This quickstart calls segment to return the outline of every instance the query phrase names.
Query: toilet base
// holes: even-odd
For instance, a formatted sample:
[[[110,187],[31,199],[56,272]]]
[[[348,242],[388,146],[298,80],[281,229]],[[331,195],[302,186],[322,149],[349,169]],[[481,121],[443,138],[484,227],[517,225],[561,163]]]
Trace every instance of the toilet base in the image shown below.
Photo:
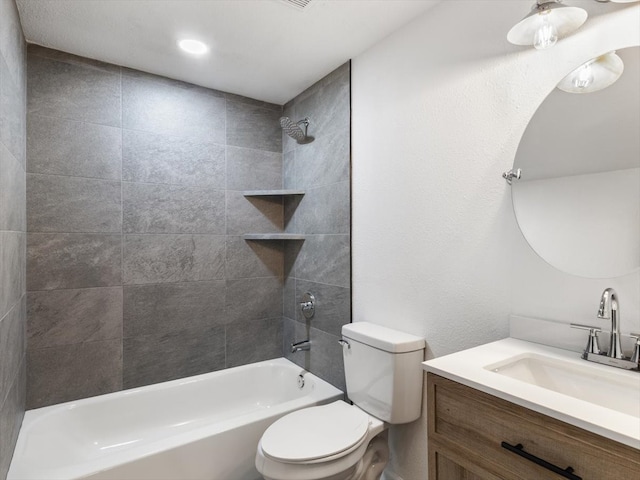
[[[311,480],[380,480],[382,473],[388,462],[389,458],[389,453],[387,432],[386,430],[376,436],[370,441],[361,457],[356,463],[347,469],[335,474],[328,476],[318,476],[305,468],[303,472],[298,471],[296,475],[298,479]],[[288,472],[287,474],[277,478],[266,475],[262,478],[266,480],[281,480],[286,477],[288,480],[293,472]]]
[[[382,474],[389,460],[389,452],[387,435],[387,431],[385,431],[372,439],[367,448],[363,457],[358,464],[356,471],[348,480],[380,480]]]

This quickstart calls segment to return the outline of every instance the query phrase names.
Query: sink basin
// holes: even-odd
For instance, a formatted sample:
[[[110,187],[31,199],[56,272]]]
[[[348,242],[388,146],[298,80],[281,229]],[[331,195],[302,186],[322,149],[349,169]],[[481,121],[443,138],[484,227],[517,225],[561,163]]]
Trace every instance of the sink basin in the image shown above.
[[[530,384],[629,415],[640,418],[640,376],[618,375],[617,371],[604,372],[558,359],[534,353],[527,352],[484,367],[486,370]]]

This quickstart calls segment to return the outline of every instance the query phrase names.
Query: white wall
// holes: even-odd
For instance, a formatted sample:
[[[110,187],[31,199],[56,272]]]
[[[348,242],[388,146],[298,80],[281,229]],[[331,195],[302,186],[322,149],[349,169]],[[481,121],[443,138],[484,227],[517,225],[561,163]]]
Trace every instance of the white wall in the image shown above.
[[[509,45],[505,35],[511,25],[528,11],[531,2],[463,0],[445,1],[352,61],[353,254],[353,321],[370,321],[426,337],[429,357],[438,356],[507,336],[509,312],[562,320],[592,319],[601,290],[610,285],[620,292],[624,323],[637,316],[640,302],[640,274],[604,281],[577,278],[554,270],[531,251],[517,228],[511,205],[510,191],[500,174],[511,167],[518,143],[530,117],[554,86],[567,73],[587,59],[611,50],[640,43],[640,6],[605,6],[616,13],[591,18],[579,33],[542,52]],[[423,421],[391,430],[392,461],[389,470],[407,480],[426,478],[426,427]]]

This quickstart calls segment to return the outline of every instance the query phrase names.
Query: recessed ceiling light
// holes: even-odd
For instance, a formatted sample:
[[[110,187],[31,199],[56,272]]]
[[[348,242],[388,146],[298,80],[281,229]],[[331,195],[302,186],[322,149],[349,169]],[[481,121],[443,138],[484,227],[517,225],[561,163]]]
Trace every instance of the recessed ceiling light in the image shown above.
[[[192,39],[183,39],[178,42],[179,47],[184,51],[191,54],[198,55],[202,55],[208,51],[207,45],[202,42],[198,40]]]

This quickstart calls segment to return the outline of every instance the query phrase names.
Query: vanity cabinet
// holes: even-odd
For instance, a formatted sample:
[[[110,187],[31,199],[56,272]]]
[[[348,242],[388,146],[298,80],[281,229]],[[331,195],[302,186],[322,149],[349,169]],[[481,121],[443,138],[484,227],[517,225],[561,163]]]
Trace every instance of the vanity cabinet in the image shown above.
[[[577,480],[620,480],[640,478],[640,450],[630,447],[496,397],[452,381],[429,372],[427,380],[429,480],[560,480],[566,478]]]

